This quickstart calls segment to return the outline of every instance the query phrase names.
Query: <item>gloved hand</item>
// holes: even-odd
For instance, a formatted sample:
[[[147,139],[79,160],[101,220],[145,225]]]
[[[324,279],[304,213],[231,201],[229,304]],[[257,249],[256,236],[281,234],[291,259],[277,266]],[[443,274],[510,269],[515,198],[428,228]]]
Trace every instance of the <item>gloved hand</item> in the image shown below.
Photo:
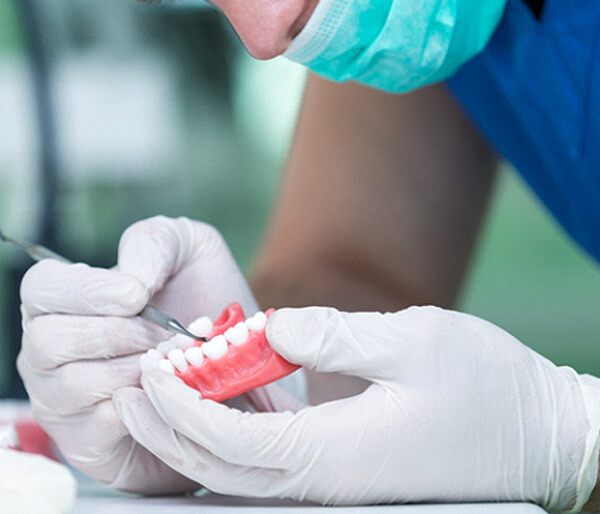
[[[142,376],[143,390],[123,389],[114,398],[115,406],[134,438],[176,470],[222,494],[306,499],[329,504],[358,504],[388,502],[414,502],[531,501],[555,509],[581,508],[596,481],[600,422],[600,380],[563,367],[559,368],[494,325],[469,315],[426,306],[389,314],[369,313],[348,314],[325,308],[281,309],[267,321],[267,338],[276,351],[290,361],[320,372],[338,372],[367,379],[373,384],[361,395],[291,412],[249,414],[198,397],[198,393],[170,374],[154,370]]]
[[[74,477],[66,467],[43,456],[23,453],[14,450],[0,449],[0,513],[23,513],[52,514],[67,513],[72,507],[75,501],[76,485]]]
[[[24,337],[18,367],[30,397],[35,416],[40,424],[55,441],[66,459],[77,468],[106,484],[128,491],[154,494],[173,493],[197,489],[198,484],[178,474],[134,441],[114,411],[111,401],[113,393],[119,388],[139,385],[139,355],[169,337],[168,333],[135,316],[148,302],[186,324],[205,314],[213,318],[232,301],[239,301],[247,313],[256,312],[257,306],[243,276],[219,233],[208,225],[182,218],[176,220],[158,217],[135,224],[124,233],[120,241],[117,266],[110,270],[46,260],[34,265],[24,277],[21,289]]]

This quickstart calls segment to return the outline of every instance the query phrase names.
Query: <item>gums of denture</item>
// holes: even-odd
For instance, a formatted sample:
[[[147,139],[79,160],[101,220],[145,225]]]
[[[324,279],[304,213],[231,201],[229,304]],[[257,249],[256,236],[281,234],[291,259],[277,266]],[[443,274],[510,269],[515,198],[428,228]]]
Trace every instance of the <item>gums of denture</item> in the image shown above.
[[[210,341],[203,343],[179,334],[149,350],[140,358],[140,366],[143,371],[157,368],[175,375],[191,387],[199,391],[203,398],[222,401],[282,378],[300,368],[285,360],[270,347],[265,336],[265,327],[267,319],[274,311],[273,309],[257,313],[246,320],[241,305],[234,303],[227,307],[214,323],[207,317],[199,318],[187,328],[200,337],[208,337]]]

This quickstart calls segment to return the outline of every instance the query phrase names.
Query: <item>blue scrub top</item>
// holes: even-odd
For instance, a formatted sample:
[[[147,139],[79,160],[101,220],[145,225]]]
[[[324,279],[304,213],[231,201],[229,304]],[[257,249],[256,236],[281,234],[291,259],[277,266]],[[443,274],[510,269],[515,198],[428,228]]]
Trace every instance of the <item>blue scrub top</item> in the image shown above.
[[[505,158],[509,160],[569,234],[596,260],[600,262],[600,0],[547,0],[539,21],[522,0],[509,0],[503,19],[486,49],[460,69],[448,83],[451,90],[491,143]]]

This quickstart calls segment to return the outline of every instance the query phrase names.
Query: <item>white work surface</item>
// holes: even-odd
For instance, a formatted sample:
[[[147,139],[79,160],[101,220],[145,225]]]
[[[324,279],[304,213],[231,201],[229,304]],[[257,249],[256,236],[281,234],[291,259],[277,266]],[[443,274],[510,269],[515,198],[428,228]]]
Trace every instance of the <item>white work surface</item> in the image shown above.
[[[92,514],[103,513],[126,514],[181,513],[205,513],[258,512],[272,514],[303,512],[310,514],[324,513],[332,514],[336,512],[370,514],[381,512],[403,514],[546,514],[544,510],[532,504],[515,503],[509,504],[445,504],[431,505],[395,505],[355,507],[325,507],[280,500],[264,500],[228,497],[210,494],[200,497],[141,498],[123,494],[88,483],[82,483],[80,487],[77,501],[75,507],[71,512],[75,514]]]

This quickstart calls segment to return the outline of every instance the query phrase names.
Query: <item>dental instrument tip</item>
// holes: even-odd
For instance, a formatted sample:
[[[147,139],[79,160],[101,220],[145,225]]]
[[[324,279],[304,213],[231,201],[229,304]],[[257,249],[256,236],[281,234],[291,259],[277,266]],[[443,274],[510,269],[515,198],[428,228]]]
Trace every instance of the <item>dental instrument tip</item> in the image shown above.
[[[185,328],[179,321],[150,305],[145,305],[147,306],[138,314],[143,318],[163,328],[180,333],[190,338],[202,341],[209,341],[206,337],[197,336]]]
[[[202,336],[197,336],[191,332],[181,325],[177,320],[171,319],[169,325],[172,329],[182,334],[192,338],[200,341],[207,342],[210,340],[206,337]]]

